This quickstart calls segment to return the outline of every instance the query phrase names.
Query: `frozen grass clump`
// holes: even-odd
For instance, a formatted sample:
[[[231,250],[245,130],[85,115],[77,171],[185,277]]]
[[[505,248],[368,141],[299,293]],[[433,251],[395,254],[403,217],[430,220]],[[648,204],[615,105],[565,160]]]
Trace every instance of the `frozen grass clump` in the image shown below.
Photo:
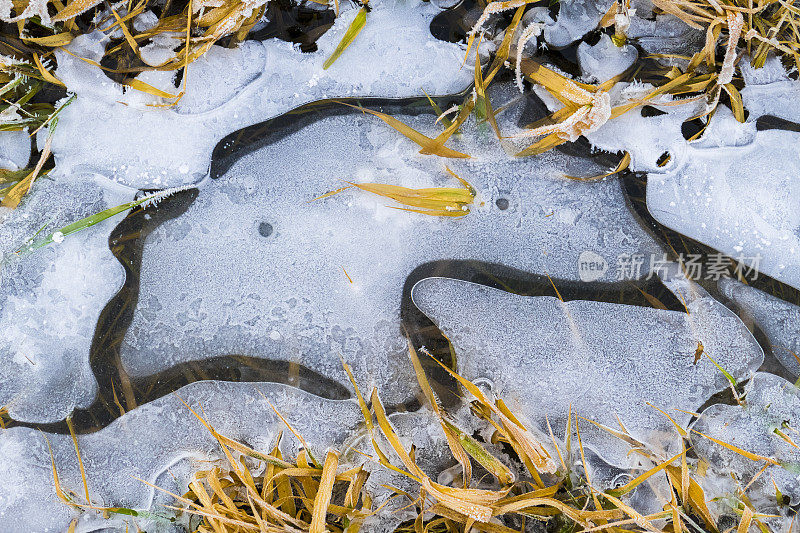
[[[523,297],[476,284],[433,277],[417,283],[412,294],[414,302],[450,339],[458,356],[457,369],[467,379],[485,382],[494,395],[505,398],[511,409],[525,416],[540,430],[547,431],[547,417],[555,433],[563,434],[569,412],[611,428],[608,432],[587,422],[581,428],[584,444],[612,465],[625,468],[639,459],[628,455],[628,446],[610,432],[624,430],[633,438],[673,454],[680,450],[680,438],[672,423],[684,426],[690,421],[690,412],[699,408],[715,393],[731,385],[720,367],[738,381],[746,379],[761,365],[764,352],[736,316],[694,284],[676,276],[665,280],[670,290],[687,306],[687,313],[610,303],[578,300],[563,302],[555,297]]]
[[[326,400],[284,385],[220,382],[198,382],[180,389],[177,395],[167,396],[133,410],[98,432],[77,437],[79,461],[70,435],[47,435],[30,428],[5,429],[0,436],[0,518],[15,531],[65,531],[74,517],[84,528],[113,527],[123,531],[135,523],[147,531],[166,531],[175,512],[160,506],[150,507],[157,490],[150,485],[169,476],[169,472],[189,474],[205,469],[225,457],[213,433],[200,422],[187,406],[191,408],[220,434],[258,450],[271,451],[280,432],[285,433],[280,449],[288,457],[296,457],[301,444],[291,434],[281,416],[303,437],[314,457],[322,461],[329,446],[343,449],[347,440],[352,438],[362,418],[357,402]],[[58,484],[73,505],[69,505],[59,499],[55,488],[48,440],[58,476]],[[190,478],[175,480],[182,494]],[[87,507],[86,489],[91,503],[96,510]],[[132,516],[125,508],[144,512]],[[87,490],[82,479],[81,466],[85,472]],[[102,508],[124,508],[119,513]],[[178,503],[170,497],[169,505]]]

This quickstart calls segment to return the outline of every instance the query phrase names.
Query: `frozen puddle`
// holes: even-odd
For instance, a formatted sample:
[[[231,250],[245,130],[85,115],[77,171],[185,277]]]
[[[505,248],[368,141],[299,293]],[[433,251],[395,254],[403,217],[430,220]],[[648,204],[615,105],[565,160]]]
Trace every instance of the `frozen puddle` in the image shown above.
[[[377,384],[389,403],[408,399],[414,378],[407,362],[400,324],[400,306],[406,280],[418,267],[440,260],[473,260],[558,279],[579,280],[579,258],[588,250],[607,267],[598,281],[614,281],[618,255],[661,253],[628,210],[618,182],[614,179],[588,184],[564,179],[562,174],[595,175],[604,171],[590,162],[553,151],[535,158],[518,159],[505,155],[488,129],[476,134],[472,125],[465,126],[461,141],[450,145],[475,157],[469,160],[447,160],[419,154],[416,146],[375,117],[355,113],[321,119],[238,160],[223,177],[202,183],[197,199],[182,216],[164,223],[150,234],[144,244],[138,304],[121,348],[121,361],[132,376],[146,376],[185,361],[234,354],[294,362],[346,385],[339,355],[353,365],[355,373]],[[469,215],[459,218],[434,217],[387,208],[388,199],[352,190],[321,200],[311,200],[348,180],[396,184],[410,187],[459,186],[445,171],[445,164],[475,187],[480,195]],[[434,135],[431,116],[396,116],[416,129]],[[314,158],[296,158],[297,146],[314,146]],[[514,117],[505,117],[500,126],[510,131]]]
[[[437,40],[429,33],[430,20],[440,11],[428,1],[384,2],[373,7],[359,36],[327,71],[322,65],[336,47],[358,10],[349,3],[342,3],[340,18],[317,42],[318,51],[304,54],[294,44],[273,39],[262,42],[248,40],[233,50],[214,45],[206,55],[190,65],[187,75],[187,94],[175,108],[164,107],[165,100],[146,93],[129,90],[107,78],[99,68],[79,58],[100,61],[106,43],[100,32],[76,38],[69,46],[71,54],[57,50],[58,68],[56,74],[78,98],[61,113],[52,148],[59,168],[67,173],[82,169],[99,173],[135,188],[162,188],[198,182],[206,175],[214,145],[227,134],[278,115],[309,102],[330,98],[377,96],[387,98],[450,94],[464,90],[473,78],[470,68],[461,68],[464,54],[460,45]],[[173,83],[174,72],[149,71],[137,78],[172,95],[180,91]],[[164,50],[150,50],[156,63],[166,61],[175,41],[163,44]]]
[[[546,417],[557,435],[563,435],[570,406],[574,415],[584,416],[618,432],[623,425],[635,439],[674,453],[681,440],[669,419],[656,409],[665,411],[684,428],[691,416],[683,411],[695,411],[715,393],[727,387],[727,379],[705,355],[698,357],[699,342],[707,354],[738,380],[747,379],[761,364],[764,352],[738,318],[698,286],[677,276],[664,282],[687,305],[688,313],[590,301],[561,302],[555,297],[523,297],[471,283],[434,277],[418,282],[412,293],[414,302],[453,342],[461,376],[487,384],[494,394],[510,404],[512,412],[524,414],[547,435]],[[580,422],[584,443],[612,465],[627,467],[634,458],[627,456],[631,447],[588,422]]]

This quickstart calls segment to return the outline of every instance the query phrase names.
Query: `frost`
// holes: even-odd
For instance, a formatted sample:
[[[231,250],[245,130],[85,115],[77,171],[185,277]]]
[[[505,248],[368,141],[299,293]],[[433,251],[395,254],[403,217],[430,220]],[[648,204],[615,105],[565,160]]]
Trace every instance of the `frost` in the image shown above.
[[[108,236],[115,223],[110,220],[73,235],[56,246],[46,247],[20,259],[14,258],[14,252],[39,231],[49,231],[130,199],[129,193],[104,186],[92,176],[74,177],[41,177],[21,206],[9,214],[0,228],[0,250],[6,259],[0,266],[0,330],[4,331],[0,339],[0,405],[7,405],[11,416],[18,420],[42,423],[61,420],[76,407],[87,407],[94,399],[96,384],[88,362],[89,350],[99,313],[123,282],[123,270],[108,248]]]
[[[395,184],[411,187],[454,186],[440,158],[419,155],[419,148],[375,117],[356,113],[317,120],[239,159],[222,178],[201,183],[198,197],[185,214],[156,228],[144,243],[138,304],[120,350],[123,363],[132,375],[145,376],[184,361],[233,354],[297,362],[329,378],[347,383],[339,359],[340,352],[358,375],[366,376],[386,394],[388,404],[409,398],[414,379],[405,358],[406,345],[401,333],[401,303],[408,277],[432,271],[439,260],[478,261],[534,274],[577,281],[580,253],[590,249],[603,256],[607,266],[616,264],[618,255],[661,253],[627,208],[618,181],[612,179],[588,184],[564,179],[563,174],[592,176],[604,172],[590,162],[553,151],[534,158],[515,158],[504,153],[488,131],[476,131],[473,123],[466,124],[460,140],[452,140],[452,148],[468,152],[474,159],[448,160],[446,165],[477,188],[479,199],[465,218],[439,218],[387,208],[388,199],[350,190],[322,200],[310,201],[349,180]],[[419,131],[435,134],[432,116],[395,116]],[[502,131],[512,133],[520,111],[519,104],[499,117]],[[314,146],[314,157],[296,158],[297,146]],[[596,279],[608,282],[614,279],[613,268]],[[508,83],[506,92],[516,98],[516,88]]]
[[[387,98],[421,95],[423,90],[430,94],[450,94],[465,89],[472,77],[468,69],[461,69],[463,50],[456,44],[435,40],[428,29],[431,19],[439,10],[428,2],[415,1],[407,2],[384,2],[373,7],[363,30],[347,50],[327,71],[322,68],[358,10],[344,3],[334,26],[319,39],[317,52],[303,54],[290,43],[274,39],[262,42],[246,41],[234,50],[216,46],[188,68],[186,94],[175,108],[163,107],[161,98],[127,89],[107,78],[100,69],[60,50],[56,75],[79,97],[62,112],[53,141],[53,152],[64,173],[84,168],[138,188],[159,188],[198,182],[206,175],[213,147],[225,135],[243,127],[269,119],[308,102],[334,97],[375,96]],[[98,61],[106,42],[99,33],[77,37],[68,47],[73,54]],[[173,72],[144,72],[138,79],[174,95],[180,91],[173,83]],[[169,43],[156,43],[144,47],[142,52],[160,62],[162,53],[173,54]]]
[[[727,388],[726,378],[705,355],[695,361],[699,345],[736,379],[746,379],[764,360],[761,348],[736,316],[694,284],[679,276],[666,280],[667,287],[687,304],[688,313],[592,301],[575,300],[564,303],[553,297],[523,297],[476,284],[444,278],[428,278],[417,283],[412,291],[413,302],[441,329],[454,345],[459,371],[466,379],[488,382],[494,394],[513,406],[547,434],[545,416],[557,435],[564,435],[568,410],[619,431],[620,423],[638,440],[673,452],[680,440],[670,421],[655,408],[664,410],[685,428],[691,416],[684,411],[696,411],[714,392]],[[587,422],[581,422],[582,441],[613,466],[629,467],[628,445]]]
[[[728,298],[734,301],[745,313],[765,334],[771,347],[773,353],[782,364],[788,370],[795,376],[800,376],[800,365],[795,354],[800,355],[800,307],[730,278],[722,278],[719,283],[720,291]]]
[[[716,467],[706,474],[705,488],[707,499],[722,498],[721,510],[734,514],[724,504],[726,497],[737,496],[737,489],[748,487],[746,493],[755,509],[762,513],[793,514],[792,510],[777,507],[775,487],[795,506],[800,502],[800,481],[798,475],[800,451],[788,441],[798,442],[800,423],[800,392],[793,384],[773,374],[757,373],[746,387],[746,402],[744,407],[718,404],[707,408],[693,426],[694,430],[754,454],[771,458],[781,464],[768,465],[763,461],[754,461],[698,435],[693,436],[693,449],[699,456]],[[792,520],[791,516],[786,519],[786,526]]]

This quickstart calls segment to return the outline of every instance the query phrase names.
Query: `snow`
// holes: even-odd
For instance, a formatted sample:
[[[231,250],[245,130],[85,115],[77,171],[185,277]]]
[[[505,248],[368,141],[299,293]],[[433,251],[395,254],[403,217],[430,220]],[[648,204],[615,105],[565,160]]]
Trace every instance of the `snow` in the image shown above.
[[[44,235],[78,219],[131,199],[132,194],[92,176],[58,176],[38,178],[33,189],[19,208],[11,212],[0,227],[0,250],[6,258],[0,265],[0,357],[0,405],[7,405],[11,416],[18,420],[41,423],[62,420],[76,407],[87,407],[94,399],[96,384],[89,365],[89,350],[100,311],[121,285],[124,277],[123,268],[109,250],[108,237],[116,222],[108,220],[54,244],[17,259],[13,254],[39,231]]]
[[[188,68],[186,94],[176,107],[164,107],[162,99],[139,91],[127,90],[104,75],[101,69],[79,58],[99,61],[107,42],[100,32],[78,37],[68,46],[69,52],[57,50],[58,67],[56,74],[78,97],[62,112],[52,146],[58,165],[65,173],[88,169],[135,188],[162,188],[200,182],[207,173],[213,147],[228,133],[276,116],[308,102],[329,98],[378,96],[388,98],[443,94],[455,93],[467,87],[473,74],[462,67],[463,51],[459,45],[433,39],[427,26],[439,10],[428,2],[396,0],[373,6],[362,32],[327,71],[322,68],[358,11],[346,2],[334,26],[319,39],[317,52],[304,54],[291,44],[275,39],[262,42],[246,41],[233,50],[214,45],[206,55]],[[174,72],[145,72],[137,78],[173,95],[181,91],[172,84]],[[152,59],[164,60],[158,53],[172,54],[169,42],[142,51]]]
[[[746,317],[754,323],[764,332],[771,347],[773,353],[786,369],[794,376],[800,376],[800,365],[795,354],[800,355],[800,307],[750,286],[729,278],[722,278],[719,283],[720,291],[740,308]]]
[[[712,394],[727,387],[726,378],[705,355],[695,362],[699,342],[712,358],[738,380],[747,379],[761,364],[764,352],[738,318],[698,286],[675,274],[664,282],[687,305],[688,313],[610,303],[578,300],[563,302],[552,296],[524,297],[464,281],[431,277],[415,284],[412,294],[413,301],[452,341],[457,356],[459,373],[467,379],[489,383],[493,394],[507,402],[513,412],[520,412],[547,435],[546,417],[557,435],[563,435],[568,412],[588,418],[618,431],[618,418],[634,438],[672,454],[681,441],[670,422],[657,408],[665,411],[684,428],[691,417],[684,411],[696,411]],[[613,466],[630,467],[629,445],[586,422],[581,424],[582,442]]]
[[[414,377],[406,361],[400,309],[407,277],[442,260],[478,261],[556,279],[579,280],[579,256],[586,249],[601,254],[609,267],[599,280],[613,283],[618,255],[662,253],[626,206],[619,182],[613,178],[589,184],[564,179],[563,174],[593,176],[605,171],[590,162],[554,151],[535,158],[515,158],[504,153],[488,128],[467,124],[461,137],[448,144],[474,158],[444,161],[434,156],[422,156],[415,145],[375,117],[355,112],[319,119],[239,159],[222,178],[201,183],[198,198],[183,215],[156,228],[145,240],[141,271],[141,289],[134,315],[121,347],[122,362],[133,376],[149,375],[180,362],[229,354],[293,361],[346,385],[339,358],[341,353],[356,372],[386,392],[389,404],[413,396]],[[445,165],[472,184],[480,194],[469,215],[459,218],[439,218],[392,209],[390,200],[351,189],[323,200],[311,200],[342,185],[341,179],[396,184],[408,187],[459,186],[445,171]],[[433,115],[393,115],[429,136],[437,133]],[[521,106],[520,102],[498,118],[503,132],[514,133]],[[296,146],[314,146],[314,157],[296,158]],[[517,99],[516,87],[506,84],[503,93]],[[265,221],[274,230],[266,236],[258,230]]]

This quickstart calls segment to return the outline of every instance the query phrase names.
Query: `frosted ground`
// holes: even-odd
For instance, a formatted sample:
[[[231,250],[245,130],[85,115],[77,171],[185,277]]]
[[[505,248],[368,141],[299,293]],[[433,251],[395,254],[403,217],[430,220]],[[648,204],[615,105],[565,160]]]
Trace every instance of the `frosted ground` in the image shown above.
[[[689,141],[681,127],[696,111],[665,96],[648,104],[656,113],[630,112],[586,133],[579,143],[523,159],[513,155],[533,141],[519,136],[526,124],[564,105],[538,86],[519,91],[512,74],[489,87],[503,142],[486,122],[471,116],[447,146],[472,158],[446,159],[429,155],[378,117],[328,102],[317,111],[307,105],[333,99],[380,99],[386,113],[433,138],[442,130],[424,95],[460,98],[474,80],[474,58],[464,63],[466,44],[436,39],[428,27],[446,5],[410,0],[375,0],[366,26],[331,68],[322,68],[359,10],[348,2],[310,54],[278,39],[246,41],[233,49],[214,45],[190,70],[185,97],[175,107],[158,107],[164,99],[114,83],[98,65],[110,40],[100,31],[82,35],[58,52],[55,74],[77,98],[61,113],[51,141],[56,168],[38,180],[18,208],[0,212],[0,403],[10,427],[0,429],[0,532],[79,531],[186,531],[186,519],[165,506],[175,502],[142,481],[182,494],[193,472],[222,457],[214,439],[182,403],[200,407],[217,431],[257,449],[269,449],[284,426],[271,403],[321,456],[328,447],[346,451],[342,463],[366,462],[363,416],[341,361],[348,362],[362,391],[378,389],[396,427],[416,445],[421,467],[432,475],[454,466],[436,421],[424,404],[408,355],[408,338],[431,351],[452,343],[454,368],[563,446],[570,413],[627,434],[669,458],[691,441],[691,461],[719,527],[738,523],[743,489],[771,531],[789,531],[800,502],[798,364],[800,324],[800,157],[797,100],[800,84],[773,56],[762,69],[740,66],[745,122],[721,104],[698,139]],[[617,47],[608,35],[588,40],[607,10],[601,1],[564,0],[557,17],[538,7],[526,21],[541,24],[540,48],[573,47],[581,81],[592,84],[620,75],[646,53],[680,53],[706,38],[665,15],[651,16],[649,3],[634,1],[628,36],[635,43]],[[422,188],[459,186],[451,172],[469,182],[476,196],[464,217],[436,217],[401,209],[385,198],[352,188],[318,199],[351,181]],[[587,463],[599,491],[616,487],[654,466],[605,429],[580,422]],[[29,240],[99,211],[177,186],[160,205],[112,218],[31,253],[17,254]],[[59,501],[54,487],[51,454],[62,485],[80,494],[83,481],[65,421],[72,415],[94,506],[143,510],[139,517],[75,509]],[[736,259],[751,278],[695,277],[678,259],[684,236],[709,253]],[[661,511],[672,497],[663,472],[627,497],[642,513]],[[0,166],[24,169],[31,152],[28,132],[0,132]],[[365,525],[365,530],[390,531],[414,514],[391,503]],[[596,180],[567,179],[607,174],[609,154],[624,151],[630,155],[630,171]],[[143,58],[157,65],[177,44],[163,36],[142,48]],[[382,471],[367,486],[379,503],[392,496],[384,484],[404,482]],[[174,89],[172,72],[146,71],[138,79],[165,92]],[[643,89],[636,81],[616,84],[614,101],[633,101]],[[466,404],[449,400],[454,419],[469,426]],[[485,65],[502,37],[480,44]],[[770,460],[752,461],[719,441]],[[146,29],[155,16],[144,13],[134,23]],[[286,438],[284,454],[295,455],[298,443]],[[646,193],[636,193],[635,181],[647,179]],[[33,140],[43,148],[47,130]]]

